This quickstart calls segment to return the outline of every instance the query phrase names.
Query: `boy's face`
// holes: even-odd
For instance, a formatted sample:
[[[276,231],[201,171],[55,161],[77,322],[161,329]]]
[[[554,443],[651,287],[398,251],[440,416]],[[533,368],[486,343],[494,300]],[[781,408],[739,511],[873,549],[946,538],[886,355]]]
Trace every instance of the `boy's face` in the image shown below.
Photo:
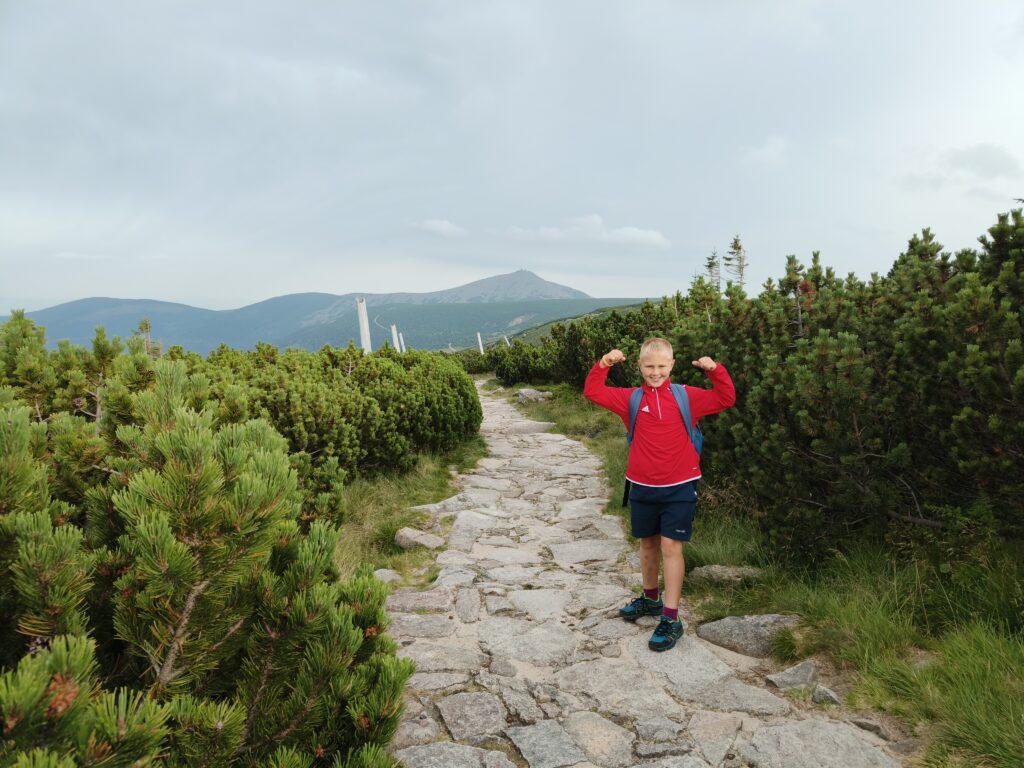
[[[661,385],[667,380],[674,365],[674,357],[666,351],[655,349],[645,353],[639,360],[639,368],[646,384],[655,388]]]

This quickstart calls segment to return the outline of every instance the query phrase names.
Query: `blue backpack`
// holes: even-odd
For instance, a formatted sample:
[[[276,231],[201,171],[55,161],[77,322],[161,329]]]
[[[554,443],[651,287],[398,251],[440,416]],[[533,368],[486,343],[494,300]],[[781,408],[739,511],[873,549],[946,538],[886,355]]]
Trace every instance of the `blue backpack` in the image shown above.
[[[689,404],[689,399],[684,386],[676,383],[670,383],[670,389],[676,400],[687,433],[698,455],[702,454],[703,436],[699,427],[693,424]],[[643,396],[643,389],[638,387],[632,391],[629,402],[629,426],[627,434],[627,444],[631,445]],[[626,479],[622,505],[627,507],[630,484]]]

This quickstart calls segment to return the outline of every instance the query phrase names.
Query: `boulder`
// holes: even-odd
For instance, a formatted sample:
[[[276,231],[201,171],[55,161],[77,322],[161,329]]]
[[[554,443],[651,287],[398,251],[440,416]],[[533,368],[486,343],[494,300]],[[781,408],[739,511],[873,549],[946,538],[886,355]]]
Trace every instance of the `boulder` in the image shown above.
[[[812,686],[817,679],[817,668],[814,662],[809,659],[785,670],[767,676],[766,680],[771,685],[782,690]]]
[[[818,685],[812,693],[812,702],[816,704],[826,704],[837,705],[841,704],[841,699],[836,693],[826,686]]]
[[[396,532],[395,537],[395,541],[398,546],[406,550],[410,550],[419,547],[424,547],[431,550],[439,548],[444,545],[444,540],[439,536],[408,527],[403,527]]]
[[[518,391],[518,402],[522,404],[545,401],[553,397],[553,392],[541,391],[530,388],[523,388]]]
[[[798,621],[798,617],[776,614],[735,617],[734,616],[701,625],[697,631],[698,636],[707,641],[741,654],[758,657],[766,657],[770,655],[773,638],[782,628],[795,626]]]
[[[401,580],[402,578],[401,574],[393,570],[383,568],[375,570],[373,575],[379,580],[385,583],[392,583]]]
[[[740,583],[745,579],[755,579],[761,574],[761,569],[748,566],[729,566],[715,565],[699,566],[687,572],[687,580],[689,584],[694,585],[701,583],[709,583],[727,585],[735,585]]]
[[[848,717],[848,722],[862,729],[875,734],[888,741],[894,741],[895,737],[888,727],[874,718],[859,716]]]

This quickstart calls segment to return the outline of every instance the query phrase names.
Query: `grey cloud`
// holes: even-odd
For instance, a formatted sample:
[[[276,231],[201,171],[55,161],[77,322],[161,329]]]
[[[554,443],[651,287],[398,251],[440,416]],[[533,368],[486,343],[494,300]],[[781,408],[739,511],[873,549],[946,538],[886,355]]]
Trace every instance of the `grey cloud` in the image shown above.
[[[441,219],[426,219],[416,225],[416,228],[429,234],[444,238],[461,238],[469,235],[467,230],[447,220]]]
[[[995,206],[994,210],[1002,210],[1009,207],[1012,207],[1013,201],[1009,195],[1007,195],[1005,190],[997,190],[990,187],[972,187],[966,190],[966,194],[973,198],[986,202]]]
[[[945,159],[951,169],[964,172],[979,179],[986,180],[1004,178],[1012,179],[1022,176],[1022,168],[1015,156],[1005,148],[989,143],[982,143],[970,146],[948,150],[945,154]]]
[[[608,227],[600,215],[592,214],[573,218],[561,226],[547,226],[531,229],[514,226],[509,228],[508,233],[513,239],[559,243],[586,243],[609,244],[650,248],[665,249],[671,245],[667,238],[656,230],[642,229],[634,226]]]

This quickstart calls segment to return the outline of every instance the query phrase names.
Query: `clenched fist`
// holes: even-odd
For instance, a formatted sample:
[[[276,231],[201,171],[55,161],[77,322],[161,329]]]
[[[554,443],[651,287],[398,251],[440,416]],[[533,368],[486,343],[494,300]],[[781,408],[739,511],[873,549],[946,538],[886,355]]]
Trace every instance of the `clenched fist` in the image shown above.
[[[625,361],[626,357],[622,351],[618,349],[613,349],[601,357],[600,364],[601,368],[608,368],[614,365]]]

